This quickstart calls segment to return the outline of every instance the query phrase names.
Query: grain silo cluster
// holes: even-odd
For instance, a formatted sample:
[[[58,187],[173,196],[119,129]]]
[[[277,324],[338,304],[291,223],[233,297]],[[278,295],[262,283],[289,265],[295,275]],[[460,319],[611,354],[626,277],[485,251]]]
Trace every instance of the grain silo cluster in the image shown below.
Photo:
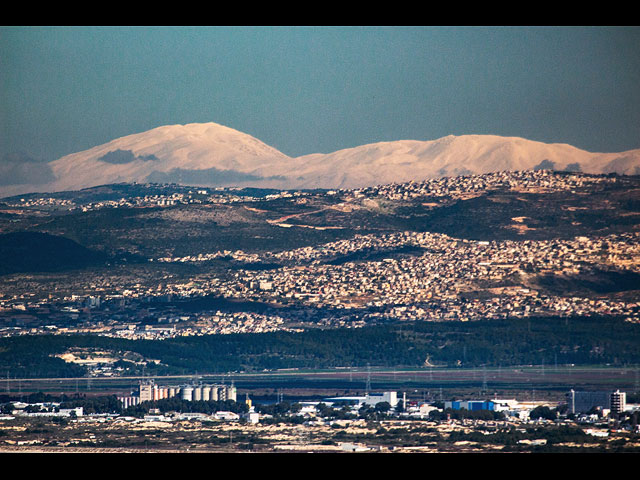
[[[222,401],[231,400],[236,401],[236,389],[234,385],[214,384],[190,384],[178,386],[163,386],[156,384],[152,379],[141,383],[137,392],[132,393],[132,395],[119,398],[125,408],[145,402],[150,401],[155,401],[179,396],[183,401]]]

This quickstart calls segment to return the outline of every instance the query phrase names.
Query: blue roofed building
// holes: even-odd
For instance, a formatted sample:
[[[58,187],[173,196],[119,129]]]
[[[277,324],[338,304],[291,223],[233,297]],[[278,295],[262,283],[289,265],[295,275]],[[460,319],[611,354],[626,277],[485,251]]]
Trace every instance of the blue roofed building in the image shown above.
[[[489,401],[469,400],[471,401],[451,401],[445,402],[445,409],[459,410],[463,409],[471,411],[487,410],[492,411],[495,409],[495,405],[493,402]]]

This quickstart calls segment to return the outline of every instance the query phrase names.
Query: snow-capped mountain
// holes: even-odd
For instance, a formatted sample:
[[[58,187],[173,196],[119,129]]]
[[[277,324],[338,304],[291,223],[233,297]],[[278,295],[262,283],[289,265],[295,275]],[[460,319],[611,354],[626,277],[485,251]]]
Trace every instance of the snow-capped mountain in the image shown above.
[[[37,185],[5,185],[0,188],[0,197],[19,193],[73,190],[104,184],[124,182],[174,182],[197,186],[252,186],[288,189],[299,188],[353,188],[447,176],[540,168],[600,173],[640,174],[640,149],[619,153],[591,153],[566,144],[547,144],[522,138],[485,135],[449,136],[429,141],[403,140],[370,144],[326,154],[319,153],[292,158],[249,135],[215,123],[194,123],[185,125],[170,125],[119,138],[88,150],[68,155],[47,164],[53,182]]]
[[[591,153],[566,144],[547,144],[516,137],[505,137],[489,135],[471,135],[455,136],[451,135],[432,141],[421,141],[405,140],[376,143],[343,150],[324,155],[318,154],[295,158],[298,185],[303,187],[354,188],[372,185],[450,176],[488,173],[498,171],[512,171],[538,168],[580,171],[588,173],[640,174],[640,149],[619,153]]]
[[[287,156],[251,136],[230,128],[213,123],[199,124],[162,126],[145,132],[123,137],[85,151],[63,157],[49,164],[57,180],[51,184],[54,190],[68,190],[117,182],[178,181],[180,176],[206,183],[215,183],[215,171],[226,172],[226,176],[232,176],[231,183],[243,179],[245,173],[248,179],[254,179],[249,173],[264,166],[267,167],[275,163],[291,160]],[[227,172],[236,172],[235,178]],[[223,174],[223,184],[228,181]]]

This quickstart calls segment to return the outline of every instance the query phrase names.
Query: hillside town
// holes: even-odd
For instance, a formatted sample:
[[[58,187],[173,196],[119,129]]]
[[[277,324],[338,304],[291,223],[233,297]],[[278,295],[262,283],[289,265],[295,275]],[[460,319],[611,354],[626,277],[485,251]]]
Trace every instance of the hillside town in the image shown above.
[[[404,183],[394,183],[372,187],[340,190],[325,190],[327,195],[345,197],[345,202],[355,204],[359,198],[386,198],[392,200],[407,200],[426,197],[435,198],[463,199],[487,191],[505,189],[522,192],[536,192],[571,191],[592,185],[614,183],[625,177],[582,174],[578,172],[554,172],[547,170],[526,170],[522,171],[505,171],[476,175],[469,175],[435,178]],[[225,203],[267,201],[283,198],[302,197],[312,195],[314,191],[296,190],[273,191],[260,196],[254,196],[243,192],[243,188],[233,187],[217,187],[211,188],[185,187],[173,184],[172,191],[122,197],[99,201],[90,200],[85,202],[76,201],[50,194],[17,196],[0,200],[7,208],[25,208],[36,209],[45,207],[71,211],[76,210],[89,211],[107,208],[168,207],[180,204]],[[161,190],[168,185],[154,184],[134,184],[142,189]]]
[[[521,318],[537,316],[612,315],[637,323],[640,313],[640,299],[630,296],[586,295],[577,287],[573,293],[559,295],[546,285],[555,278],[569,283],[575,278],[601,285],[608,277],[636,284],[640,274],[640,231],[602,236],[578,236],[570,239],[485,241],[455,238],[439,233],[405,231],[388,233],[357,234],[351,238],[289,250],[253,252],[225,250],[183,257],[149,258],[149,263],[206,265],[211,260],[223,258],[238,262],[241,266],[223,277],[204,268],[187,281],[166,279],[158,283],[101,284],[98,278],[71,296],[57,297],[53,291],[44,299],[25,289],[21,294],[9,296],[0,292],[0,335],[85,332],[136,339],[158,339],[189,335],[268,332],[278,330],[298,331],[312,326],[356,328],[382,321],[434,321]],[[458,198],[501,187],[519,191],[577,191],[587,184],[621,181],[616,177],[529,171],[438,179],[346,191],[329,191],[326,195],[341,195],[350,209],[376,198]],[[208,297],[273,307],[257,311],[251,308],[240,311],[214,307],[186,313],[170,302]],[[263,202],[286,196],[305,196],[304,192],[282,192],[265,196]],[[526,218],[512,218],[514,228],[526,228]],[[161,200],[167,204],[178,197]],[[286,225],[289,229],[305,225]]]
[[[611,269],[624,265],[627,271],[639,272],[640,233],[619,235],[590,239],[582,237],[566,241],[487,242],[452,239],[444,235],[406,232],[386,236],[365,236],[319,247],[275,254],[274,258],[306,263],[300,266],[287,266],[267,271],[239,270],[230,281],[201,276],[185,284],[165,284],[162,289],[128,286],[117,295],[92,295],[60,299],[62,306],[56,311],[53,301],[30,303],[27,294],[23,298],[1,299],[0,318],[5,318],[4,335],[22,331],[32,313],[49,313],[48,326],[35,328],[47,332],[91,331],[134,338],[165,338],[172,335],[262,332],[285,329],[293,322],[300,324],[301,314],[328,326],[360,326],[385,319],[438,321],[510,318],[545,315],[617,315],[636,322],[640,313],[640,300],[595,299],[578,296],[557,296],[541,293],[527,279],[547,275],[589,275],[592,271]],[[290,309],[277,309],[278,313],[210,311],[186,315],[166,309],[150,310],[148,300],[196,298],[212,294],[231,300],[276,303],[286,302]],[[425,253],[418,255],[391,256],[374,261],[354,261],[336,265],[328,264],[320,259],[365,250],[378,253],[397,249],[402,246],[420,247]],[[61,328],[50,325],[58,318],[76,319],[89,315],[94,326]],[[158,323],[137,328],[132,320],[150,314]],[[246,259],[242,252],[232,252],[235,257]],[[116,320],[126,316],[126,321],[121,323]]]

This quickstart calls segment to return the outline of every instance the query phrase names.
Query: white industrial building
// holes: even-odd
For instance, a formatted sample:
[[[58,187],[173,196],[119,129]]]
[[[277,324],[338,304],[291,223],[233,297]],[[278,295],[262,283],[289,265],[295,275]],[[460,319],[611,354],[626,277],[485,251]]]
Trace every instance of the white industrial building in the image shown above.
[[[356,396],[334,397],[325,399],[323,403],[331,404],[338,403],[347,403],[359,407],[363,405],[369,405],[374,406],[379,403],[386,402],[393,408],[395,408],[399,402],[397,392],[393,391],[394,392],[382,392],[378,393],[370,392],[363,396]]]
[[[393,409],[397,406],[398,402],[397,392],[393,391],[394,392],[371,393],[367,393],[364,400],[365,404],[374,406],[379,403],[384,402],[388,402]]]
[[[11,413],[18,416],[41,417],[70,417],[72,416],[79,417],[83,416],[83,407],[78,407],[63,409],[59,408],[61,404],[52,402],[30,404],[21,402],[13,402],[13,409]],[[39,407],[41,411],[34,411],[28,412],[26,411],[27,407]]]

